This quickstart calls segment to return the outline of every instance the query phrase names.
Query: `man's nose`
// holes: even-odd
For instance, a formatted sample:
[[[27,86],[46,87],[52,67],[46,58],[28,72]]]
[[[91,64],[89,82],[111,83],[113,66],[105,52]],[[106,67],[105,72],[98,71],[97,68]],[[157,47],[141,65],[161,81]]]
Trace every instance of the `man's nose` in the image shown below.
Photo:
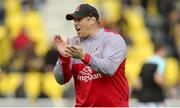
[[[78,25],[78,21],[74,21],[74,26],[77,26]]]

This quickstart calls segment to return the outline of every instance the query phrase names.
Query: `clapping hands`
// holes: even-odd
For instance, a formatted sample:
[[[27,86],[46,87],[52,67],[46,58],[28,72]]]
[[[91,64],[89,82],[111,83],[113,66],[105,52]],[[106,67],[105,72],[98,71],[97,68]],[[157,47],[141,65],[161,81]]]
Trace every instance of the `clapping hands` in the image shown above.
[[[66,43],[63,39],[62,39],[60,35],[55,35],[54,40],[55,46],[56,44],[57,49],[61,56],[66,57],[72,57],[77,59],[81,59],[82,60],[84,58],[85,54],[80,44],[80,39],[77,40],[77,44],[76,46],[72,46],[69,39],[68,38]]]
[[[65,57],[69,57],[72,56],[65,51],[66,50],[68,46],[72,46],[70,45],[70,41],[68,38],[66,43],[63,39],[62,39],[60,35],[55,35],[54,40],[55,46],[56,44],[57,49],[61,56]]]
[[[74,58],[83,60],[85,55],[85,51],[84,53],[83,49],[80,44],[80,39],[78,39],[76,43],[78,44],[75,46],[67,46],[68,51],[67,49],[66,52],[72,56]]]

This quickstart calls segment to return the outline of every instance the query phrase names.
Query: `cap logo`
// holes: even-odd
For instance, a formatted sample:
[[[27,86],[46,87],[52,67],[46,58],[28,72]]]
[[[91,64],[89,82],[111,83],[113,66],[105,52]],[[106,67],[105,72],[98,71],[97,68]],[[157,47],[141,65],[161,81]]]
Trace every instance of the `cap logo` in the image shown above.
[[[75,11],[79,11],[80,10],[80,6],[78,6]]]

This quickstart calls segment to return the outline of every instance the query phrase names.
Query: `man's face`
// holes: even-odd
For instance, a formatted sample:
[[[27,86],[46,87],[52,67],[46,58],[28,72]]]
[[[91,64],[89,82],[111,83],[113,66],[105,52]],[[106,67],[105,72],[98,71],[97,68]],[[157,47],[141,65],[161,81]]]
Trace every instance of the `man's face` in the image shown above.
[[[81,38],[85,38],[90,35],[90,30],[92,23],[90,20],[91,20],[91,17],[85,17],[80,19],[76,18],[74,20],[74,26],[78,36]]]

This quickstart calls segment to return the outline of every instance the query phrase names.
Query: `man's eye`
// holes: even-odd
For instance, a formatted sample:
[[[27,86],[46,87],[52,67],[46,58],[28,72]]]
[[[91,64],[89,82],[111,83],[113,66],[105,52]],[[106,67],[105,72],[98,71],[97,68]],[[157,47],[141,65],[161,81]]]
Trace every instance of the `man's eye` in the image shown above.
[[[89,17],[86,19],[89,21],[92,19]]]
[[[75,21],[79,21],[77,22],[81,21],[81,18],[77,18],[75,19],[73,20]]]

